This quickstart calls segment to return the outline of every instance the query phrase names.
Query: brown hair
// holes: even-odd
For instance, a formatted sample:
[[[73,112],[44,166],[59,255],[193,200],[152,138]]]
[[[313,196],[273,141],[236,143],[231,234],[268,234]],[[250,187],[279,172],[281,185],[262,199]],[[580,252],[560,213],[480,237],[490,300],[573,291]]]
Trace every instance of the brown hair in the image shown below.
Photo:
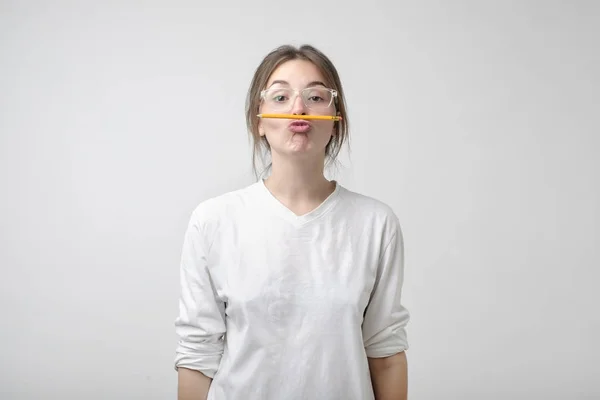
[[[258,178],[257,166],[258,158],[265,165],[265,157],[270,151],[270,147],[266,138],[259,135],[258,128],[259,120],[257,116],[261,102],[260,93],[265,87],[273,71],[282,64],[291,60],[299,59],[312,62],[323,74],[327,85],[338,92],[335,104],[338,114],[342,117],[342,121],[334,122],[335,134],[326,147],[326,158],[328,163],[335,161],[344,143],[349,140],[348,136],[349,126],[344,94],[340,78],[334,65],[326,55],[311,45],[303,45],[299,47],[288,45],[283,45],[271,51],[262,61],[255,71],[246,99],[246,125],[253,143],[252,166]],[[265,170],[269,169],[272,164],[268,163]]]

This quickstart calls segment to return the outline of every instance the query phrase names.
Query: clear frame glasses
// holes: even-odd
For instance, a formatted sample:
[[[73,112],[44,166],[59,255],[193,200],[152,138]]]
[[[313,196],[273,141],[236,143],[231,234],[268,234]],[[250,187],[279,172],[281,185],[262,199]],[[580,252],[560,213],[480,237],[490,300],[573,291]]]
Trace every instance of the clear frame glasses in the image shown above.
[[[278,112],[290,112],[296,100],[297,96],[300,96],[305,106],[309,109],[316,113],[322,114],[330,112],[330,108],[337,96],[337,91],[326,87],[317,86],[305,88],[301,90],[296,90],[289,88],[270,88],[266,89],[261,92],[261,99],[269,111]]]

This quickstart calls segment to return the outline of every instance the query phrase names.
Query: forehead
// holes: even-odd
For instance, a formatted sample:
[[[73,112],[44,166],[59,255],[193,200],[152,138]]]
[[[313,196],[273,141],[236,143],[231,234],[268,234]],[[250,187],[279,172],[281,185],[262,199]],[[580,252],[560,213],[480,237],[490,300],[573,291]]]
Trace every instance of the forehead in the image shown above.
[[[276,68],[272,73],[267,82],[267,87],[271,85],[274,81],[283,81],[288,82],[291,87],[305,87],[313,82],[321,82],[325,83],[325,78],[317,66],[311,62],[306,60],[291,60],[285,62]]]

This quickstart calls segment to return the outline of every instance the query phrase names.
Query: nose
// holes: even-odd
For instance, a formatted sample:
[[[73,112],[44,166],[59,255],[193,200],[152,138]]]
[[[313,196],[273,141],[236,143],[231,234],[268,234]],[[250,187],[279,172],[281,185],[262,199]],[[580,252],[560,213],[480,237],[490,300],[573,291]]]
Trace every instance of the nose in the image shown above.
[[[296,96],[292,105],[291,114],[298,114],[302,115],[306,114],[306,107],[302,99],[301,95],[296,95]]]

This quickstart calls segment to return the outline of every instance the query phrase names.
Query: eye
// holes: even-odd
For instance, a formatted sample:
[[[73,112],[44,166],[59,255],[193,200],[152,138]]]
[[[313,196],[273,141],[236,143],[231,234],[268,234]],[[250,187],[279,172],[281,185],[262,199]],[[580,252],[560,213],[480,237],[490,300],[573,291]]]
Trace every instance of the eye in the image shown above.
[[[280,88],[273,88],[275,89],[270,89],[267,93],[267,98],[270,102],[277,103],[281,103],[286,102],[290,99],[290,95],[289,90],[284,89]]]
[[[309,88],[305,93],[305,99],[309,102],[313,104],[328,103],[331,97],[331,93],[327,90],[320,88]]]

